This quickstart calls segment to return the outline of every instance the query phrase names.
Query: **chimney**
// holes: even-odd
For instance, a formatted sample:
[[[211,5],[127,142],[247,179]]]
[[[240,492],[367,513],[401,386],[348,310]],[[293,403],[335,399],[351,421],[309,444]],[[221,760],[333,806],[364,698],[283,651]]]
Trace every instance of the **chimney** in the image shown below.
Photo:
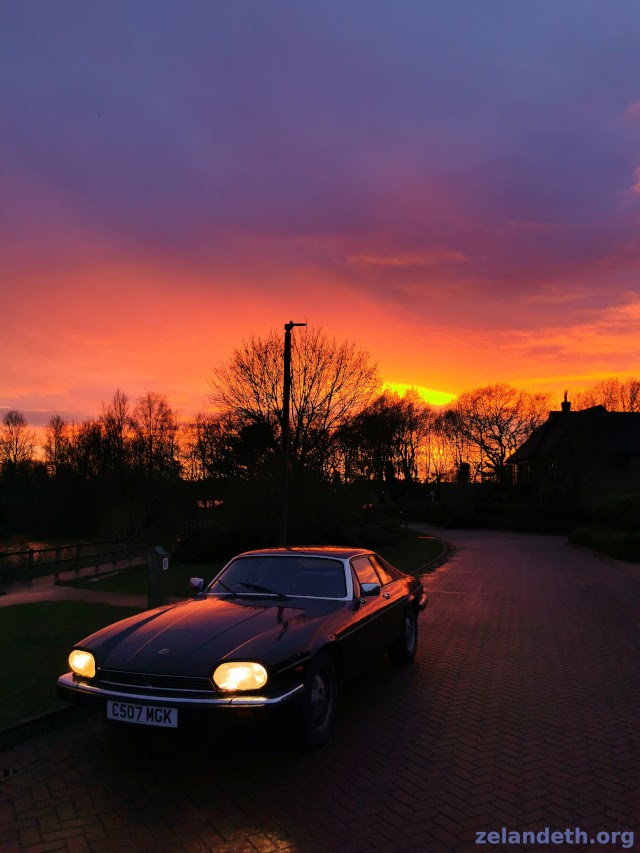
[[[561,405],[561,409],[563,413],[569,413],[571,409],[571,403],[568,399],[568,393],[565,389],[564,395],[564,399]]]

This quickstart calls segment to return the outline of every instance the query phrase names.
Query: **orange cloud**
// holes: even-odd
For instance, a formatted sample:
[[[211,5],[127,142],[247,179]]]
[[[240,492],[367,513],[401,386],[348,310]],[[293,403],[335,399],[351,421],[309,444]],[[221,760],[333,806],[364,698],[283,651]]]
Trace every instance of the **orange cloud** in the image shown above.
[[[592,319],[586,322],[569,326],[556,325],[538,329],[535,336],[523,331],[514,331],[502,344],[510,354],[511,372],[515,382],[530,387],[556,388],[564,382],[586,384],[611,375],[617,375],[622,378],[637,375],[640,361],[640,301],[634,301],[624,305],[611,307],[598,312],[592,312]],[[535,366],[535,371],[527,370],[527,366]]]
[[[433,249],[427,251],[399,253],[389,255],[359,254],[349,256],[346,261],[350,264],[358,264],[385,267],[432,267],[446,264],[466,262],[466,256],[460,251],[444,249]]]
[[[591,294],[588,290],[576,287],[572,288],[568,288],[557,286],[548,286],[542,288],[540,291],[524,295],[521,300],[524,304],[559,305],[581,302],[588,300]]]
[[[0,341],[0,405],[35,413],[29,423],[45,423],[54,411],[76,419],[96,414],[118,386],[133,399],[149,390],[161,391],[185,417],[207,405],[207,378],[215,365],[226,359],[243,338],[264,334],[291,319],[323,326],[330,335],[351,340],[370,352],[390,386],[400,393],[413,385],[432,404],[443,404],[465,389],[502,380],[531,389],[561,391],[576,384],[576,377],[623,375],[640,363],[640,301],[630,292],[625,304],[591,311],[590,292],[575,278],[564,287],[554,280],[532,294],[519,294],[517,286],[488,292],[439,274],[426,291],[426,275],[398,284],[394,263],[387,263],[389,278],[407,291],[405,300],[393,302],[384,291],[348,282],[345,269],[298,263],[286,267],[272,262],[265,251],[265,260],[253,268],[144,261],[95,259],[75,268],[63,265],[23,272],[6,294],[4,307],[12,320]],[[447,249],[423,253],[363,255],[371,260],[449,257]],[[632,245],[623,267],[631,271]],[[596,273],[608,279],[613,265]],[[364,274],[375,267],[362,260]]]

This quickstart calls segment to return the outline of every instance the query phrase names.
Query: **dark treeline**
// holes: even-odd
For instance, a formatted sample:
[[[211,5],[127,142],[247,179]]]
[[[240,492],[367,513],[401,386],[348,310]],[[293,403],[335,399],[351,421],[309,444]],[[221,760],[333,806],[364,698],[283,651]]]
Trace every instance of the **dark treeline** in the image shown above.
[[[253,515],[256,528],[263,524],[265,539],[275,523],[282,428],[282,337],[274,332],[266,337],[246,340],[213,375],[209,384],[212,409],[181,420],[164,395],[150,391],[133,401],[119,388],[97,417],[71,424],[56,414],[49,421],[40,447],[22,412],[7,411],[0,426],[0,530],[3,535],[29,530],[43,536],[80,536],[90,534],[130,536],[157,529],[172,535],[197,507],[210,507],[223,501]],[[319,515],[346,510],[335,497],[335,489],[350,490],[359,506],[382,502],[391,505],[423,485],[444,482],[507,481],[506,459],[546,418],[551,405],[549,395],[532,394],[503,383],[470,390],[442,409],[432,408],[412,389],[403,396],[382,389],[378,372],[368,354],[349,342],[336,342],[319,329],[306,329],[294,334],[290,423],[291,468],[294,487],[293,513]],[[636,411],[640,410],[640,381],[610,378],[575,396],[577,407],[603,403],[609,410]],[[296,485],[307,498],[295,506]]]

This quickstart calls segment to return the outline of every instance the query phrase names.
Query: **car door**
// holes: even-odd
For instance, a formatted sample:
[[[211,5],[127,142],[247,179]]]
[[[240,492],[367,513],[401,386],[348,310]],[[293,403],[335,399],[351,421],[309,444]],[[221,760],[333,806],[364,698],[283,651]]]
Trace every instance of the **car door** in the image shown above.
[[[387,642],[386,649],[401,635],[403,628],[403,620],[406,603],[406,585],[392,575],[378,555],[370,555],[369,557],[381,581],[381,597],[387,603],[382,615],[382,626]]]
[[[375,630],[375,625],[371,622],[372,608],[364,605],[373,599],[362,600],[360,585],[358,578],[350,563],[348,570],[351,574],[353,589],[353,597],[352,601],[345,610],[345,618],[338,635],[343,655],[345,674],[348,678],[356,673],[369,663],[372,657],[372,639],[371,632]]]
[[[387,621],[390,615],[391,600],[381,595],[361,597],[359,605],[354,612],[354,617],[361,625],[361,649],[363,655],[370,657],[383,653],[388,646],[388,628]],[[364,555],[352,559],[351,563],[360,585],[367,583],[375,583],[381,586],[382,594],[382,582],[368,556]]]

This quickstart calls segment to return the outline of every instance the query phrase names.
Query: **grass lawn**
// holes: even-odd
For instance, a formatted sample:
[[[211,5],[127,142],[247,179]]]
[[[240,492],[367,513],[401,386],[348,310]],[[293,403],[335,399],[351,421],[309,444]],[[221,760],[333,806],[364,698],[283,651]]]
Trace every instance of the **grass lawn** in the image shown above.
[[[75,643],[104,626],[139,612],[137,609],[97,603],[63,601],[59,602],[41,602],[2,607],[0,611],[0,647],[3,651],[0,661],[0,728],[16,721],[64,705],[56,697],[56,681],[60,674],[68,671],[67,659],[70,650]]]
[[[442,542],[434,538],[425,538],[412,531],[403,531],[405,536],[401,542],[394,545],[371,549],[378,551],[385,559],[405,572],[414,573],[424,565],[440,555],[443,547]],[[74,580],[71,585],[99,591],[109,591],[136,594],[146,594],[148,585],[148,570],[146,566],[139,566],[101,579],[94,582],[84,583],[80,580]],[[187,597],[189,593],[189,578],[194,577],[203,577],[206,583],[213,578],[224,563],[188,564],[171,559],[167,578],[169,595],[173,597]]]
[[[108,591],[147,595],[148,587],[148,569],[147,565],[140,565],[91,582],[85,582],[81,579],[71,581],[68,585],[99,591]],[[187,597],[189,593],[189,578],[194,577],[202,577],[208,583],[224,564],[222,562],[201,564],[186,564],[170,558],[167,580],[169,595],[173,597]]]

